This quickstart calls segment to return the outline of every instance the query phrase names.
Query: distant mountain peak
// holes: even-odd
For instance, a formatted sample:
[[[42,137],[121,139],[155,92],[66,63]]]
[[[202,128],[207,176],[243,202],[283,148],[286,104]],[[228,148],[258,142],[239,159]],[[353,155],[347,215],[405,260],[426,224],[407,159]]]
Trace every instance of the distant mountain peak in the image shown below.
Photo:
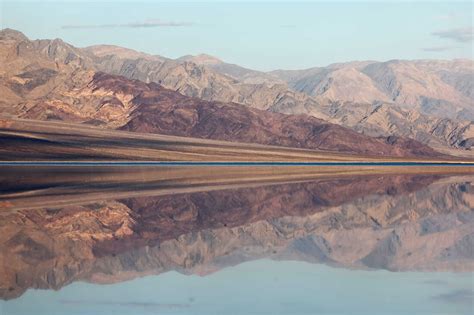
[[[0,30],[0,40],[11,39],[20,41],[27,40],[29,39],[22,33],[22,32],[8,28],[7,28]]]
[[[176,60],[183,61],[188,61],[193,62],[200,65],[214,65],[223,63],[224,62],[216,57],[206,54],[199,54],[197,55],[186,55],[179,58]]]
[[[143,52],[132,49],[114,45],[95,45],[82,48],[89,53],[91,53],[97,57],[101,58],[103,57],[114,56],[125,59],[143,59],[153,61],[164,62],[167,58],[157,55],[153,55]]]

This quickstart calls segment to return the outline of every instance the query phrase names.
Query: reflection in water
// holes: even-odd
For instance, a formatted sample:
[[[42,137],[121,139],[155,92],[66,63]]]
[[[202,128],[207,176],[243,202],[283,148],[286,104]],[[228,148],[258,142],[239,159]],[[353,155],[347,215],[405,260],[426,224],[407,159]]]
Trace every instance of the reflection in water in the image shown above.
[[[101,285],[79,282],[75,282],[58,292],[43,290],[29,290],[20,298],[3,303],[3,314],[32,314],[39,315],[74,314],[197,314],[201,315],[218,314],[332,314],[384,315],[403,314],[417,315],[436,314],[471,314],[470,298],[468,294],[472,288],[471,280],[464,274],[436,273],[393,273],[385,271],[356,271],[294,261],[276,261],[267,259],[240,264],[232,268],[227,268],[204,277],[184,275],[174,272],[153,276],[142,277],[112,285]]]
[[[300,294],[300,298],[280,299],[286,303],[299,300],[298,305],[255,306],[255,312],[284,313],[291,310],[347,313],[335,302],[332,309],[327,303],[309,303],[308,290],[323,290],[326,294],[349,294],[326,283],[327,290],[317,285],[319,279],[331,276],[337,282],[350,277],[352,285],[344,282],[360,300],[365,300],[354,292],[367,285],[384,287],[381,278],[399,284],[398,294],[409,294],[411,288],[432,287],[423,291],[427,306],[450,312],[467,313],[472,306],[472,272],[474,268],[474,177],[466,175],[416,174],[324,174],[320,171],[310,175],[306,169],[290,176],[275,170],[251,170],[245,177],[233,169],[203,181],[198,169],[187,171],[160,168],[124,174],[113,171],[96,170],[93,175],[82,172],[27,172],[3,173],[4,190],[0,195],[3,211],[0,216],[0,296],[7,314],[29,313],[18,305],[30,304],[35,299],[46,299],[59,310],[74,309],[83,304],[112,313],[123,312],[138,307],[142,312],[199,313],[221,312],[225,297],[211,305],[204,303],[206,296],[200,296],[198,301],[181,299],[188,294],[174,292],[174,299],[160,284],[165,283],[176,290],[214,283],[217,287],[208,291],[216,295],[225,287],[240,286],[242,296],[235,299],[244,303],[249,286],[255,286],[254,280],[267,281],[271,274],[293,284],[293,294]],[[140,293],[144,287],[161,292],[163,299],[151,298],[149,293],[129,301],[113,290],[127,287]],[[96,290],[109,299],[96,300],[91,294],[82,300],[77,297],[78,290]],[[54,296],[48,291],[25,291],[31,288],[62,290]],[[115,283],[113,287],[99,287],[77,281],[99,284]],[[198,278],[163,272],[176,271],[181,274],[207,276]],[[305,283],[305,275],[315,274],[310,283]],[[249,269],[256,271],[254,279],[248,279]],[[430,271],[430,273],[405,273],[408,271]],[[398,303],[389,309],[396,313]],[[413,278],[404,284],[396,281]],[[454,274],[444,274],[439,271],[458,272]],[[362,305],[359,312],[367,313]],[[238,305],[227,302],[230,308]]]

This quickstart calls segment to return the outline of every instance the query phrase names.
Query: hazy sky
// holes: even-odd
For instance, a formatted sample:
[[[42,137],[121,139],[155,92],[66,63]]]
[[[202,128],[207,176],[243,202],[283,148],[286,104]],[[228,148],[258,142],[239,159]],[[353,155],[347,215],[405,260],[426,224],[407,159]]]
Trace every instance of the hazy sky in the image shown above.
[[[126,2],[69,1],[55,2],[33,1],[10,1],[0,0],[1,26],[20,30],[31,38],[61,38],[77,46],[86,46],[96,44],[113,44],[174,58],[184,55],[204,53],[214,55],[226,61],[261,70],[271,70],[279,68],[292,69],[326,65],[331,63],[355,60],[426,59],[472,58],[473,48],[473,6],[471,2],[440,1],[436,2],[379,1],[313,2],[238,2],[213,1],[205,3],[195,1],[181,2],[144,1]]]

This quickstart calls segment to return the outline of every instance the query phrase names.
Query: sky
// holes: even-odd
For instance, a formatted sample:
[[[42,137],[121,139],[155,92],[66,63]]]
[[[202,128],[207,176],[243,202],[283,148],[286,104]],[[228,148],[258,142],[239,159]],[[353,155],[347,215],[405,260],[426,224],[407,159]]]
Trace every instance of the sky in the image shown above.
[[[258,70],[299,69],[355,60],[438,59],[473,58],[473,2],[439,1],[433,2],[385,1],[347,2],[330,1],[280,2],[262,1],[257,3],[252,1],[232,2],[215,0],[206,2],[190,1],[165,2],[161,1],[64,1],[56,2],[48,1],[0,0],[0,23],[2,28],[11,28],[21,31],[31,39],[44,38],[60,38],[78,47],[100,44],[113,44],[171,58],[176,58],[184,55],[206,53],[217,57],[225,61]]]
[[[447,273],[370,271],[348,270],[304,262],[288,261],[257,260],[224,269],[206,276],[184,275],[173,271],[156,276],[149,276],[110,285],[104,285],[76,282],[58,291],[48,290],[30,290],[16,300],[0,301],[0,315],[21,315],[32,314],[39,315],[82,314],[124,315],[137,314],[183,314],[203,315],[216,314],[264,314],[379,315],[410,314],[410,315],[445,314],[471,315],[473,292],[472,273]]]

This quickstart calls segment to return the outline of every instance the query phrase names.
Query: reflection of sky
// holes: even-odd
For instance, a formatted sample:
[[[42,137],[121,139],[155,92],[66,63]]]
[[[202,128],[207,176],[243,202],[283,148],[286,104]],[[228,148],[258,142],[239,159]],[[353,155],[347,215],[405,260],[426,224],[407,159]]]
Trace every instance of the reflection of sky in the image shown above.
[[[373,271],[354,271],[300,262],[277,262],[269,260],[260,260],[225,269],[205,277],[182,275],[174,272],[137,279],[112,285],[99,285],[83,283],[74,283],[58,292],[41,290],[30,290],[18,299],[1,303],[0,314],[4,315],[17,314],[118,314],[293,314],[375,314],[379,315],[388,314],[473,314],[473,274],[401,272]]]

